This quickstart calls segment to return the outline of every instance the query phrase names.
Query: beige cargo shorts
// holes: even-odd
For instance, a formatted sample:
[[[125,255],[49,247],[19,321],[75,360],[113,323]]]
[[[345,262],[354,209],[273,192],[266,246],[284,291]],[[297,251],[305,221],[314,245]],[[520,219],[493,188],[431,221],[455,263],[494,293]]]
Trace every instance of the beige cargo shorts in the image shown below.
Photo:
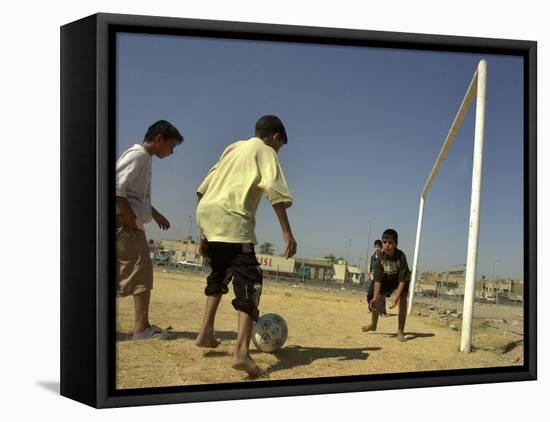
[[[117,296],[121,297],[126,296],[139,294],[153,288],[153,270],[148,245],[145,234],[142,230],[136,230],[130,229],[117,222],[116,233],[116,247],[117,257],[116,261],[117,281]]]

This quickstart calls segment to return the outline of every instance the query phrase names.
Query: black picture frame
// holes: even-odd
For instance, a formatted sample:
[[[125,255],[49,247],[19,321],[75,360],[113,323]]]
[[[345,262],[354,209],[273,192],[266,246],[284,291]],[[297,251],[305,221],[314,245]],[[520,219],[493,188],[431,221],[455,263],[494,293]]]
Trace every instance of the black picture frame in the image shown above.
[[[536,305],[537,283],[536,259],[537,229],[536,165],[537,113],[537,43],[528,41],[308,27],[99,13],[61,27],[61,395],[98,408],[329,393],[535,380],[537,376],[537,312]],[[471,52],[522,56],[524,60],[524,309],[524,366],[377,375],[154,388],[118,391],[114,389],[115,298],[108,286],[114,276],[114,222],[115,116],[116,94],[113,86],[115,58],[114,36],[117,32],[186,35],[241,39],[283,41],[455,52]]]

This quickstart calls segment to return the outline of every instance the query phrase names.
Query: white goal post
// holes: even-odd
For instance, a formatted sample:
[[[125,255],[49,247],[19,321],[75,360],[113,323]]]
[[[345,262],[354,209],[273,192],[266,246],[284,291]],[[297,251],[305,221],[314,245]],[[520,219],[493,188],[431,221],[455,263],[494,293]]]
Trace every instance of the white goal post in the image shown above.
[[[407,313],[411,315],[417,274],[417,269],[424,204],[429,190],[456,137],[457,132],[465,117],[475,95],[476,97],[476,105],[473,162],[469,226],[463,312],[460,350],[467,353],[471,351],[472,324],[475,293],[475,282],[477,259],[479,226],[481,186],[482,178],[483,142],[485,118],[486,95],[487,61],[481,59],[446,138],[436,161],[421,193],[412,272],[409,289],[409,296]]]

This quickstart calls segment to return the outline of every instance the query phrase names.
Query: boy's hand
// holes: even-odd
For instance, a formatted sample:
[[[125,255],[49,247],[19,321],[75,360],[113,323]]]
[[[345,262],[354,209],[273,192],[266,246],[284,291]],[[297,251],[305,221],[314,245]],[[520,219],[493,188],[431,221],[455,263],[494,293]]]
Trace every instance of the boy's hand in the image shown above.
[[[123,214],[124,224],[126,227],[132,230],[138,230],[138,229],[135,218],[129,217]]]
[[[125,227],[132,230],[136,230],[138,229],[136,221],[136,216],[130,206],[126,197],[117,196],[116,201],[117,205],[120,209]]]
[[[293,236],[287,214],[285,209],[291,204],[282,202],[281,203],[277,203],[273,206],[281,227],[284,241],[285,243],[285,253],[284,255],[287,259],[295,255],[297,248],[297,243]]]
[[[375,298],[373,298],[370,303],[371,309],[374,310],[378,309],[378,300]]]
[[[395,299],[391,300],[389,304],[389,308],[391,309],[395,308],[396,304],[397,306],[398,300],[399,299]]]
[[[170,228],[170,224],[168,220],[161,214],[157,212],[153,214],[153,217],[155,221],[162,230],[166,230]]]
[[[293,236],[291,232],[283,232],[283,238],[285,242],[286,246],[285,252],[285,256],[287,259],[295,255],[295,254],[297,250],[297,243]]]
[[[202,257],[206,257],[207,249],[207,240],[203,238],[200,239],[199,248],[199,252]]]

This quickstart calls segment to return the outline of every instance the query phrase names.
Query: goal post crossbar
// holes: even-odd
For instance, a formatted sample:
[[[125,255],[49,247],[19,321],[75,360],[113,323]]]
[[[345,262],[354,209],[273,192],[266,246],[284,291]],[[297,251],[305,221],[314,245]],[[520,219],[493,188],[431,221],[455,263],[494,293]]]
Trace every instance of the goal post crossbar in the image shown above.
[[[431,186],[433,181],[437,175],[453,143],[457,133],[468,111],[473,99],[477,92],[477,88],[478,70],[476,70],[466,93],[449,131],[436,161],[434,165],[423,189],[421,196],[425,199]]]
[[[481,188],[483,148],[483,136],[485,120],[486,86],[487,64],[486,60],[481,60],[478,65],[457,113],[430,174],[421,193],[412,271],[409,289],[409,296],[407,313],[411,315],[417,274],[419,250],[425,200],[433,182],[437,175],[453,143],[457,133],[475,97],[476,101],[475,131],[474,138],[474,155],[472,175],[472,185],[469,226],[467,259],[465,283],[463,317],[460,350],[464,352],[471,352],[471,332],[473,316],[473,305],[475,294],[475,277],[477,261],[477,254],[479,227],[479,212]]]

